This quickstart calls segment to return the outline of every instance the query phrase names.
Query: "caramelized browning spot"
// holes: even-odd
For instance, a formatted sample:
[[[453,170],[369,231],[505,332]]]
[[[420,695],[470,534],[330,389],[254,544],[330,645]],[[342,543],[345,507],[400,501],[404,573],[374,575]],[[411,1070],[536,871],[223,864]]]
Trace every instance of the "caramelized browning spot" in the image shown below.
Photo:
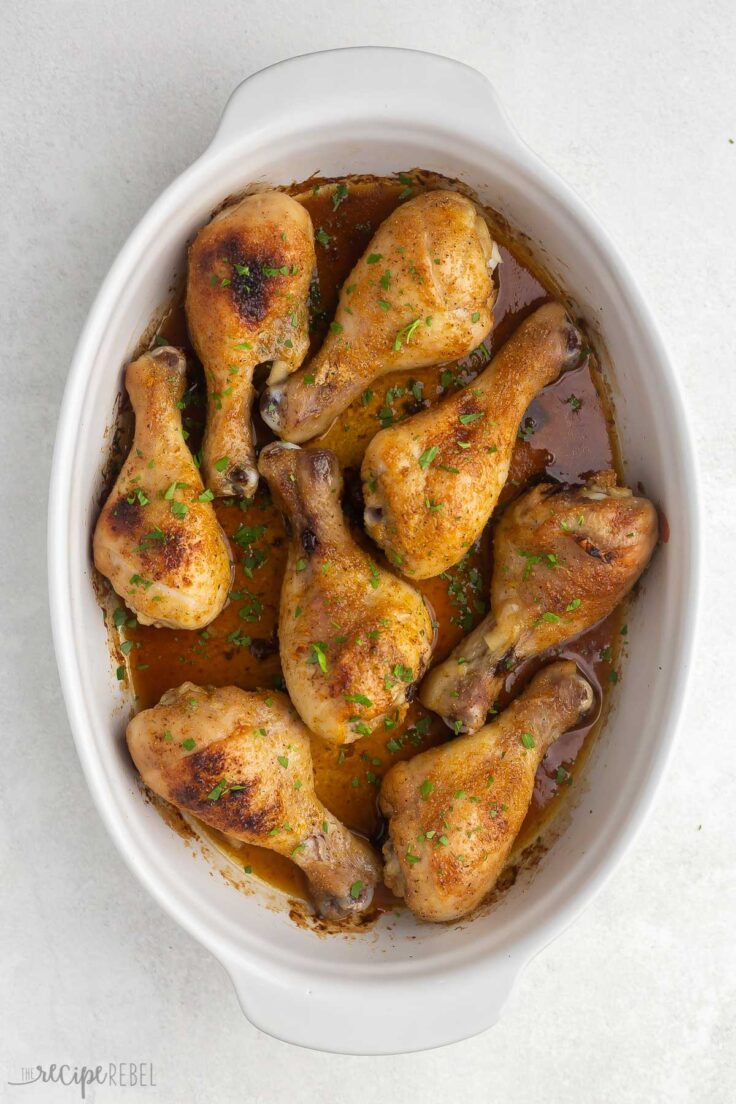
[[[163,530],[164,538],[148,544],[141,553],[143,564],[153,572],[154,569],[168,574],[181,566],[186,557],[187,551],[187,545],[180,532],[176,530]]]
[[[599,559],[606,564],[610,564],[614,557],[613,552],[609,551],[603,551],[596,546],[588,537],[576,537],[577,542],[586,554],[592,557]]]
[[[111,527],[114,532],[131,534],[137,530],[141,522],[143,508],[136,499],[131,502],[126,496],[121,496],[110,511],[110,517],[113,521]]]
[[[219,240],[203,251],[200,257],[200,269],[205,279],[225,259],[232,268],[227,277],[230,281],[228,289],[240,315],[247,324],[254,326],[265,318],[272,298],[285,278],[278,272],[283,263],[281,258],[259,253],[243,252],[237,235],[229,235]]]

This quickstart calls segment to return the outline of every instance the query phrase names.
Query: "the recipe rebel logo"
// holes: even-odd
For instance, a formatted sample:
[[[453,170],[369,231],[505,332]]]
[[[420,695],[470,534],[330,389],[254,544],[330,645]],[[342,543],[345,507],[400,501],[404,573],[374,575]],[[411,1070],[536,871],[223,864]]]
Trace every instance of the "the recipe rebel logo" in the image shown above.
[[[149,1062],[111,1062],[92,1066],[55,1063],[45,1066],[39,1064],[20,1067],[19,1076],[6,1081],[8,1086],[19,1087],[34,1085],[60,1085],[77,1089],[81,1100],[87,1100],[87,1091],[90,1086],[105,1086],[116,1089],[147,1089],[156,1087],[153,1064]],[[32,1100],[38,1099],[34,1093]]]

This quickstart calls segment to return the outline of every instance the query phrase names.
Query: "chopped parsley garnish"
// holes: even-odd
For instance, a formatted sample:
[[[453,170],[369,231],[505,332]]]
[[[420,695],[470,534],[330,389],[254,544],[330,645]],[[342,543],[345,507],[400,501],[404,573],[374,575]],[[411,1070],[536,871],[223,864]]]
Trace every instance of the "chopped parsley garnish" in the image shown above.
[[[402,342],[407,345],[409,344],[413,335],[420,324],[421,319],[417,318],[403,327],[396,333],[393,345],[393,350],[397,352],[401,349]]]
[[[218,801],[228,790],[228,783],[226,778],[222,778],[212,790],[206,795],[206,800],[211,801]]]
[[[348,187],[343,181],[337,184],[332,196],[333,210],[337,210],[341,203],[344,202],[348,195]]]
[[[325,645],[320,642],[315,642],[311,644],[311,654],[308,662],[317,663],[321,671],[326,674],[327,672],[327,661],[325,649]]]
[[[366,707],[369,707],[373,705],[372,700],[360,693],[354,694],[344,694],[343,697],[345,701],[360,704]]]
[[[439,446],[433,445],[424,451],[418,459],[419,466],[422,470],[426,470],[436,457],[439,451]]]

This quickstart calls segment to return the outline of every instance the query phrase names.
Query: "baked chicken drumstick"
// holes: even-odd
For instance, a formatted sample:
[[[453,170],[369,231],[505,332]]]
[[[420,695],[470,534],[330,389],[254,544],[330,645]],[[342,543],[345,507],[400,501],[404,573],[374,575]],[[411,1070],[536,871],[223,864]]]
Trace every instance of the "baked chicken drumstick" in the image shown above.
[[[334,321],[320,351],[288,380],[272,384],[263,394],[260,405],[263,418],[282,439],[302,443],[326,431],[338,415],[376,378],[392,371],[418,368],[461,358],[480,344],[490,331],[496,291],[491,273],[499,258],[486,223],[471,200],[453,191],[435,190],[406,202],[384,220],[342,287]]]
[[[339,506],[343,480],[335,453],[325,449],[304,449],[276,442],[266,447],[260,455],[260,469],[288,520],[291,538],[280,598],[279,635],[282,668],[291,699],[310,730],[329,740],[347,744],[370,732],[389,715],[402,718],[430,661],[434,638],[433,625],[422,596],[406,582],[376,564],[353,539]]]
[[[380,866],[370,846],[352,835],[321,803],[315,796],[309,734],[285,695],[274,691],[247,692],[235,687],[213,689],[187,683],[164,694],[159,704],[136,715],[126,728],[130,754],[146,785],[166,800],[229,836],[270,849],[293,860],[305,873],[315,907],[322,916],[337,919],[367,910],[380,877]]]
[[[125,381],[136,419],[133,444],[98,519],[93,536],[94,564],[143,624],[190,630],[202,629],[218,615],[227,599],[232,573],[228,544],[183,436],[179,404],[186,389],[186,364],[184,356],[175,348],[165,347],[144,354],[127,367]]]
[[[497,502],[507,478],[512,452],[525,410],[537,392],[580,359],[581,338],[560,304],[552,303],[539,308],[520,325],[482,374],[464,389],[400,423],[377,433],[366,450],[361,469],[365,502],[365,525],[369,534],[403,573],[418,578],[433,577],[458,562],[482,531]]]
[[[421,702],[442,716],[457,731],[476,731],[485,721],[508,673],[521,661],[567,641],[609,615],[631,589],[649,562],[659,534],[656,508],[645,498],[634,496],[627,487],[617,487],[614,471],[596,473],[585,486],[573,487],[545,482],[524,493],[505,511],[495,529],[493,574],[491,584],[491,612],[424,681],[420,690]]]
[[[571,661],[557,661],[539,672],[520,696],[497,719],[474,734],[463,736],[395,765],[384,778],[379,800],[382,811],[389,818],[385,857],[384,881],[395,894],[403,897],[416,916],[429,921],[453,921],[467,914],[490,892],[502,870],[521,827],[531,801],[536,771],[549,746],[564,732],[577,726],[589,711],[595,699],[591,687]]]
[[[186,296],[186,312],[192,343],[204,367],[208,393],[207,421],[203,447],[203,473],[208,487],[218,496],[251,497],[258,481],[251,427],[251,407],[254,395],[253,374],[256,365],[271,361],[270,381],[281,380],[300,365],[308,349],[307,294],[316,263],[311,218],[303,206],[283,192],[271,191],[246,196],[241,202],[225,208],[197,234],[190,248]]]

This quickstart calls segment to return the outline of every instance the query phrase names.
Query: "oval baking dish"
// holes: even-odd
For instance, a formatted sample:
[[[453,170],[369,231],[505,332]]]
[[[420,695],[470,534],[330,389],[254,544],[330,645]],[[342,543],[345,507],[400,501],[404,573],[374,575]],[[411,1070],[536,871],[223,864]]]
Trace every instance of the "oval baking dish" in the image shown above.
[[[164,908],[220,959],[232,978],[244,1012],[258,1027],[286,1041],[341,1053],[381,1053],[419,1050],[463,1039],[493,1025],[524,963],[569,924],[610,876],[650,806],[674,737],[690,666],[696,612],[699,544],[696,474],[678,383],[655,325],[614,246],[586,207],[516,136],[487,81],[475,71],[448,59],[412,51],[364,48],[302,56],[262,71],[235,89],[211,146],[155,203],[128,240],[100,290],[75,353],[60,418],[53,465],[49,518],[49,580],[56,652],[65,699],[81,762],[101,814],[125,861]],[[669,540],[656,557],[629,615],[629,653],[609,718],[587,762],[578,792],[565,806],[566,828],[533,872],[524,871],[491,911],[455,926],[419,925],[407,911],[383,916],[372,929],[326,937],[293,923],[269,886],[242,894],[192,856],[141,793],[123,741],[128,709],[110,661],[105,628],[95,596],[90,541],[122,370],[151,319],[152,307],[165,302],[183,268],[186,243],[223,198],[249,184],[364,173],[386,174],[405,166],[422,166],[461,180],[526,236],[539,261],[564,286],[593,334],[598,334],[614,368],[608,370],[629,486],[642,486],[668,519]]]

